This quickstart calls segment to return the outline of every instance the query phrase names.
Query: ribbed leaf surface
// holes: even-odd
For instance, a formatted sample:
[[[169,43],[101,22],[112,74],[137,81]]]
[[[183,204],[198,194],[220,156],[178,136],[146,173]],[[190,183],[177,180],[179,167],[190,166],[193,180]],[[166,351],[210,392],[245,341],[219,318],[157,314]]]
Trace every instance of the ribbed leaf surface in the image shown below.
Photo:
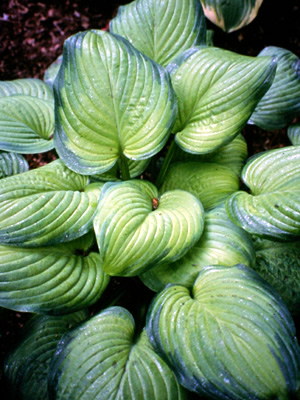
[[[167,141],[175,119],[177,108],[173,91],[168,74],[163,68],[139,52],[126,40],[103,31],[86,31],[72,36],[65,42],[62,65],[54,86],[57,100],[56,107],[57,128],[55,134],[55,146],[63,161],[71,168],[80,173],[87,174],[102,173],[112,168],[115,163],[123,157],[140,160],[149,158],[161,150]]]
[[[19,79],[7,81],[0,81],[0,97],[3,97],[17,95],[25,95],[34,97],[45,100],[52,101],[53,103],[53,93],[49,86],[41,80],[33,78],[22,78],[24,79]]]
[[[216,25],[221,28],[226,32],[231,32],[239,29],[247,25],[256,17],[263,0],[233,0],[229,1],[215,0],[200,0],[203,6],[204,12],[206,17]]]
[[[204,14],[199,0],[137,0],[125,6],[120,7],[116,16],[110,23],[110,31],[124,37],[128,40],[139,50],[161,65],[165,66],[177,55],[193,46],[206,43],[206,30]]]
[[[239,134],[257,105],[259,101],[269,88],[273,79],[277,63],[270,57],[250,57],[241,55],[215,47],[196,47],[183,53],[169,68],[171,75],[173,87],[178,98],[178,117],[173,130],[176,134],[176,142],[185,151],[196,154],[203,154],[212,152],[228,143]]]
[[[179,386],[174,375],[165,362],[155,353],[144,332],[140,336],[138,340],[134,342],[135,325],[131,314],[126,310],[120,307],[112,307],[103,311],[72,332],[64,336],[58,346],[50,371],[50,400],[54,399],[59,400],[67,399],[78,400],[102,399],[119,400],[131,400],[135,399],[154,400],[179,400],[184,398],[184,392]]]
[[[0,97],[0,149],[6,151],[10,151],[27,154],[45,152],[51,150],[54,146],[52,138],[54,127],[54,110],[52,101],[26,95],[13,95],[15,96]]]
[[[256,156],[248,161],[243,170],[242,174],[242,178],[245,183],[250,189],[251,193],[240,191],[230,196],[226,201],[226,208],[229,215],[232,220],[250,233],[269,238],[285,240],[296,240],[300,233],[300,150],[299,146],[286,146],[288,147],[268,151]]]
[[[26,312],[57,314],[67,313],[90,306],[98,300],[109,282],[109,278],[102,270],[99,253],[92,252],[86,256],[74,254],[65,244],[32,249],[18,248],[10,246],[0,246],[0,305],[6,308]]]
[[[178,189],[188,191],[196,196],[201,202],[205,210],[211,209],[220,204],[231,194],[240,189],[239,177],[229,168],[219,164],[207,162],[186,161],[172,164],[166,173],[165,178],[159,190],[161,195],[167,191]]]
[[[74,239],[84,234],[92,228],[92,220],[98,201],[101,188],[103,184],[99,183],[88,185],[88,179],[68,169],[59,159],[47,165],[21,174],[5,178],[0,181],[0,243],[21,246],[39,246],[47,244],[53,244]]]
[[[252,399],[287,398],[298,389],[300,353],[295,333],[295,327],[290,314],[278,294],[252,270],[241,265],[233,267],[206,267],[200,273],[191,292],[183,286],[177,285],[169,286],[157,295],[150,308],[147,320],[147,333],[153,345],[165,358],[174,370],[181,383],[190,390],[217,399]]]
[[[87,314],[83,311],[68,315],[62,317],[44,316],[35,316],[26,324],[22,330],[22,337],[16,348],[10,353],[5,363],[5,376],[7,380],[12,398],[26,400],[24,399],[44,400],[48,399],[48,390],[47,388],[49,367],[57,345],[62,335],[82,321],[87,318]]]
[[[25,172],[29,169],[29,166],[27,161],[22,155],[15,153],[0,152],[0,178],[2,178],[13,175]]]
[[[300,59],[295,54],[288,50],[278,47],[270,46],[261,51],[260,56],[276,56],[278,64],[274,80],[270,88],[258,104],[248,122],[256,125],[265,130],[275,130],[287,127],[300,112],[300,81],[299,77],[300,69]]]
[[[223,205],[206,213],[203,233],[199,241],[191,248],[187,254],[175,262],[165,265],[161,265],[143,273],[140,277],[144,284],[154,291],[160,291],[168,284],[180,284],[190,288],[193,286],[197,276],[202,269],[208,265],[215,265],[232,266],[241,263],[248,266],[253,266],[255,261],[255,253],[253,244],[249,234],[230,221]]]
[[[297,123],[290,125],[287,130],[287,133],[290,140],[293,145],[300,145],[300,123]]]
[[[204,222],[204,212],[201,204],[193,194],[179,190],[170,191],[159,197],[155,186],[148,181],[136,181],[113,183],[106,183],[103,188],[96,216],[94,220],[94,228],[96,235],[104,270],[110,275],[133,276],[141,273],[155,265],[172,261],[181,257],[195,244],[202,234]],[[157,201],[157,208],[153,208],[153,202]]]

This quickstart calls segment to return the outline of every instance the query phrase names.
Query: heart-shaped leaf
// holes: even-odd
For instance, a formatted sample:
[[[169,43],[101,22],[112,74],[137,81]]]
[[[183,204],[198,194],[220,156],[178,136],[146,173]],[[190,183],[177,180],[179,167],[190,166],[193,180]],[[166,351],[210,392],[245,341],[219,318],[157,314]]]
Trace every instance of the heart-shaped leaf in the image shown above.
[[[203,154],[212,152],[228,143],[236,137],[248,120],[260,100],[269,88],[273,80],[276,67],[276,61],[270,57],[252,57],[240,55],[223,49],[212,47],[196,47],[186,51],[168,67],[171,77],[173,86],[178,99],[178,116],[173,130],[176,134],[176,143],[185,151],[196,154]]]
[[[287,127],[300,112],[300,81],[299,77],[300,69],[300,60],[295,54],[288,50],[273,46],[264,48],[258,56],[276,56],[277,60],[277,67],[274,80],[270,88],[259,102],[248,122],[256,125],[265,130],[275,130]]]
[[[85,31],[72,36],[65,41],[62,64],[54,85],[56,96],[56,117],[55,146],[62,160],[72,169],[83,174],[90,174],[102,173],[110,169],[121,159],[143,160],[149,158],[160,151],[167,141],[176,116],[177,108],[175,97],[168,74],[162,67],[135,49],[127,40],[103,31]]]
[[[83,235],[92,228],[92,221],[96,208],[103,183],[95,183],[88,185],[88,178],[80,175],[68,169],[59,159],[48,165],[16,175],[2,179],[0,183],[0,243],[19,246],[37,246],[55,244],[61,242],[72,240]]]
[[[21,339],[16,348],[11,352],[6,360],[4,370],[5,376],[10,392],[11,398],[43,400],[48,399],[48,372],[52,358],[55,353],[55,349],[63,334],[87,318],[87,313],[82,311],[75,313],[60,317],[55,316],[33,316],[22,329],[22,334]]]
[[[80,251],[80,247],[76,248],[76,244],[71,243],[30,249],[7,246],[0,246],[0,306],[23,312],[31,312],[55,314],[69,313],[94,304],[101,296],[109,282],[109,277],[103,272],[99,254],[94,252],[85,255],[75,254]]]
[[[240,185],[238,176],[229,168],[216,163],[208,162],[185,161],[172,164],[166,174],[163,182],[159,190],[161,195],[167,191],[178,189],[188,191],[196,196],[201,202],[205,210],[211,209],[222,203],[229,195],[239,190]]]
[[[242,178],[244,182],[249,188],[251,193],[240,191],[230,195],[226,202],[226,208],[229,216],[234,222],[250,233],[264,237],[282,240],[296,240],[300,235],[300,150],[299,146],[288,146],[286,147],[268,151],[250,158],[242,172]]]
[[[9,81],[0,81],[0,97],[4,97],[18,95],[24,95],[38,98],[44,100],[53,102],[53,93],[49,86],[39,79],[31,78],[24,78],[22,79],[17,79]]]
[[[155,186],[147,181],[132,180],[128,182],[106,183],[102,190],[99,203],[94,221],[94,228],[103,264],[104,271],[111,275],[132,276],[137,275],[158,264],[174,261],[182,256],[195,244],[202,234],[204,222],[204,213],[202,205],[195,196],[185,191],[177,190],[167,192],[160,197]]]
[[[91,398],[117,400],[131,400],[136,399],[151,400],[155,399],[166,400],[181,400],[185,398],[184,391],[179,385],[173,373],[159,355],[154,352],[144,331],[136,340],[135,336],[135,324],[132,316],[126,309],[119,307],[112,307],[106,309],[63,337],[57,348],[49,373],[49,400],[55,399],[60,400],[68,398],[74,400],[90,400]]]
[[[253,243],[250,235],[231,221],[226,213],[224,205],[220,206],[207,212],[205,216],[205,221],[203,234],[199,240],[189,251],[186,255],[171,264],[156,266],[140,276],[143,283],[152,290],[159,292],[168,284],[181,284],[191,289],[200,271],[208,265],[215,265],[232,266],[241,263],[247,266],[253,266],[255,261],[255,253]]]
[[[293,320],[285,305],[275,290],[254,271],[242,265],[232,267],[212,266],[204,268],[200,273],[191,292],[185,287],[178,285],[171,285],[158,294],[149,310],[146,328],[148,336],[153,345],[172,367],[181,384],[190,390],[215,399],[252,399],[289,398],[298,388],[300,353]]]
[[[21,173],[26,172],[29,168],[29,166],[27,161],[22,155],[15,153],[0,152],[0,178],[1,178]]]
[[[54,129],[54,110],[53,101],[22,94],[5,97],[0,97],[0,150],[9,151],[27,154],[45,152],[51,150],[54,146],[52,137]]]
[[[206,44],[206,27],[204,14],[199,0],[170,0],[166,1],[158,0],[137,0],[127,5],[119,7],[116,17],[111,20],[109,28],[111,32],[123,36],[133,44],[136,48],[149,57],[160,64],[165,66],[177,55],[195,45]]]

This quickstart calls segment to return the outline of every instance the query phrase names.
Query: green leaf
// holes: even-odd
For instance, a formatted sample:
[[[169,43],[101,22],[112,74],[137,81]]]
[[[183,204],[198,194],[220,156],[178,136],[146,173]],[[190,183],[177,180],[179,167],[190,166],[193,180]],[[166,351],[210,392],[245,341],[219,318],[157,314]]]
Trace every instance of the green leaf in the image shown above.
[[[287,133],[290,140],[293,145],[300,145],[300,123],[297,123],[290,125],[287,130]]]
[[[195,154],[203,154],[213,152],[231,141],[239,134],[251,115],[260,100],[269,88],[274,77],[276,66],[276,61],[270,57],[252,57],[240,55],[223,49],[212,47],[196,47],[183,53],[168,69],[171,74],[172,83],[178,99],[178,116],[173,130],[176,134],[176,143],[185,151]]]
[[[170,285],[157,295],[150,307],[147,318],[146,331],[154,347],[166,360],[175,372],[181,384],[188,389],[215,399],[268,399],[275,398],[288,399],[298,388],[300,356],[293,319],[276,291],[254,271],[242,265],[232,267],[210,266],[202,269],[191,292],[185,287],[178,285]]]
[[[92,221],[98,202],[101,188],[104,184],[96,183],[88,185],[88,179],[68,169],[59,159],[48,165],[16,175],[2,179],[0,183],[0,243],[25,247],[37,247],[43,245],[49,245],[72,240],[83,235],[92,228]]]
[[[160,194],[166,193],[166,191],[179,189],[187,191],[195,195],[201,202],[205,210],[211,209],[222,203],[229,195],[237,191],[240,185],[238,176],[229,168],[216,163],[191,161],[184,161],[182,162],[178,162],[171,165],[159,190]]]
[[[0,81],[0,97],[12,96],[17,95],[24,95],[38,98],[44,100],[53,102],[53,93],[49,86],[41,80],[33,78],[24,78],[22,79],[18,79],[7,81]]]
[[[5,366],[4,371],[6,380],[8,384],[11,396],[16,399],[26,399],[43,400],[48,399],[48,373],[51,361],[58,343],[61,339],[62,335],[82,321],[87,318],[87,313],[82,311],[78,313],[60,317],[46,316],[33,316],[22,329],[22,336],[14,350],[10,352],[5,362]]]
[[[300,112],[300,60],[295,54],[288,50],[274,46],[270,46],[262,50],[258,56],[272,56],[277,58],[277,67],[274,80],[270,88],[262,98],[255,109],[248,122],[256,125],[262,129],[267,130],[275,130],[287,127]]]
[[[62,62],[62,55],[59,55],[56,60],[52,63],[50,65],[45,71],[43,79],[46,84],[51,88],[53,88],[54,81],[57,75]]]
[[[172,162],[181,161],[186,161],[211,162],[219,164],[229,168],[235,172],[239,177],[248,155],[247,143],[242,134],[238,134],[232,141],[220,148],[215,152],[201,155],[188,153],[183,151],[180,147],[176,146],[175,154],[172,159]]]
[[[13,175],[25,172],[29,169],[29,166],[27,161],[22,155],[15,153],[0,152],[0,178],[2,178]]]
[[[5,97],[0,97],[0,150],[9,151],[27,154],[45,152],[51,150],[54,146],[52,137],[54,129],[54,114],[53,101],[43,99],[27,95],[20,95],[22,94]]]
[[[54,85],[56,97],[56,113],[57,125],[55,133],[55,146],[62,160],[72,169],[80,173],[90,175],[107,171],[122,159],[143,160],[151,157],[163,148],[168,138],[176,116],[177,108],[175,97],[168,74],[163,68],[138,51],[126,40],[103,31],[85,31],[72,36],[65,41],[62,65]]]
[[[206,44],[206,27],[204,14],[199,0],[170,0],[166,1],[158,0],[137,0],[127,5],[119,7],[116,17],[111,20],[109,28],[111,32],[123,36],[140,51],[161,65],[165,66],[176,56],[183,51],[195,45]]]
[[[231,32],[240,29],[248,24],[253,21],[256,17],[263,0],[233,0],[229,1],[217,0],[201,0],[205,15],[210,21],[220,28],[226,32]]]
[[[250,158],[248,162],[245,166],[242,173],[242,178],[244,182],[249,188],[251,193],[240,191],[230,195],[226,202],[226,207],[228,214],[233,221],[247,231],[252,234],[267,238],[272,238],[276,240],[296,240],[300,235],[300,191],[299,187],[300,177],[300,150],[299,146],[288,146],[286,147],[268,151]]]
[[[224,204],[212,210],[208,211],[205,216],[205,221],[203,234],[197,243],[191,248],[187,254],[178,260],[172,263],[154,267],[140,276],[143,283],[152,290],[157,292],[163,289],[168,284],[180,284],[190,288],[193,286],[197,276],[202,269],[208,265],[214,265],[233,266],[240,263],[249,266],[253,266],[255,262],[255,253],[253,243],[249,234],[230,221],[225,210]]]
[[[118,181],[122,179],[122,173],[119,168],[118,164],[115,164],[113,168],[112,168],[108,171],[101,174],[95,174],[90,176],[91,181],[101,181],[105,182],[110,181]],[[130,177],[130,178],[134,178],[137,177],[143,173],[147,168],[151,160],[152,159],[148,159],[139,161],[128,160],[128,166]]]
[[[101,296],[109,282],[109,277],[103,272],[99,254],[94,252],[87,254],[77,254],[80,250],[70,248],[72,242],[64,244],[31,249],[21,248],[10,246],[0,246],[0,305],[7,308],[23,312],[30,312],[54,314],[60,314],[72,312],[94,304]]]
[[[106,309],[76,329],[64,336],[59,344],[50,369],[49,378],[49,400],[55,399],[90,400],[91,398],[117,400],[131,400],[135,399],[152,400],[179,400],[185,398],[184,391],[179,385],[173,373],[159,355],[155,353],[144,331],[136,340],[135,325],[132,315],[125,309],[120,307],[112,307]]]
[[[133,180],[129,182],[106,183],[102,190],[97,212],[94,221],[94,228],[103,264],[104,271],[111,275],[130,276],[138,275],[153,266],[173,261],[181,257],[195,244],[202,234],[204,222],[204,212],[201,204],[193,194],[179,190],[170,191],[159,197],[156,187],[149,182],[142,180]],[[154,208],[153,203],[157,203]]]

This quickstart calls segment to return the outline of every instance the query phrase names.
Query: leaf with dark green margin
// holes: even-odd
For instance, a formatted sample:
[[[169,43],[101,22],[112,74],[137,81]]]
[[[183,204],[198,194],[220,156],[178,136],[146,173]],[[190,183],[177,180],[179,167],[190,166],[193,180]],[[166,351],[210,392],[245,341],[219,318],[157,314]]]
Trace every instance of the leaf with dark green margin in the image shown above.
[[[278,240],[296,240],[300,235],[300,150],[299,146],[288,146],[286,147],[267,151],[260,154],[256,155],[249,159],[242,172],[242,179],[249,188],[251,192],[239,191],[230,196],[226,201],[226,209],[230,218],[237,224],[250,233],[266,238]]]
[[[210,266],[202,269],[191,291],[180,285],[170,285],[157,295],[149,309],[146,326],[146,332],[155,349],[163,356],[173,369],[181,384],[188,389],[215,399],[230,399],[234,400],[251,399],[291,398],[298,388],[300,357],[294,322],[287,308],[275,290],[253,270],[242,265],[232,267]]]
[[[300,145],[300,123],[297,123],[290,125],[287,130],[287,133],[290,140],[293,145]]]
[[[77,174],[66,167],[61,160],[56,160],[48,165],[16,175],[11,176],[0,180],[0,243],[25,247],[39,247],[43,245],[50,245],[72,240],[83,235],[92,229],[92,222],[103,183],[97,183],[89,184],[88,177]]]
[[[189,153],[183,151],[180,147],[176,146],[174,154],[172,159],[172,163],[178,161],[190,161],[207,162],[211,162],[216,163],[222,165],[231,169],[239,176],[248,156],[247,142],[242,134],[238,134],[231,142],[215,151],[215,152],[202,155],[198,155]]]
[[[39,400],[44,400],[48,399],[48,373],[51,361],[56,349],[58,343],[63,335],[68,331],[83,321],[88,317],[88,312],[81,311],[76,313],[59,317],[34,315],[26,324],[22,329],[22,335],[17,345],[9,354],[5,362],[4,371],[5,377],[9,387],[11,398],[22,400],[30,399]]]
[[[186,51],[168,66],[173,86],[178,99],[178,115],[173,131],[176,135],[175,139],[177,144],[185,151],[195,154],[204,154],[213,152],[231,141],[239,134],[251,115],[260,100],[269,88],[274,78],[276,67],[276,60],[269,57],[249,57],[215,47],[195,47]]]
[[[103,264],[103,268],[109,275],[132,276],[137,275],[154,266],[163,263],[174,261],[184,255],[199,239],[202,233],[204,224],[204,212],[202,204],[195,196],[185,191],[177,190],[167,192],[160,197],[155,186],[146,180],[132,180],[127,182],[106,183],[102,189],[99,203],[94,221],[94,228]],[[153,201],[157,203],[153,208]]]
[[[80,400],[101,399],[120,400],[124,399],[129,400],[137,399],[150,400],[184,400],[185,392],[179,385],[172,371],[159,355],[155,353],[144,331],[136,338],[135,325],[132,315],[125,309],[121,307],[112,307],[106,309],[63,337],[57,348],[49,373],[49,400],[61,400],[65,399]]]
[[[29,166],[27,160],[21,155],[16,153],[4,152],[0,152],[0,179],[9,176],[25,172],[29,169]]]
[[[174,190],[178,189],[187,191],[195,195],[201,202],[205,210],[211,209],[224,202],[229,195],[239,190],[240,186],[239,176],[229,168],[225,166],[211,162],[184,161],[180,162],[174,163],[169,167],[158,193],[162,194],[170,190]]]
[[[54,136],[56,149],[67,166],[80,173],[89,175],[106,172],[122,159],[141,160],[148,159],[160,151],[166,144],[175,120],[177,111],[177,104],[168,73],[159,65],[134,48],[127,40],[103,31],[84,31],[76,34],[65,40],[62,64],[54,84],[56,99],[56,128]]]
[[[206,213],[205,218],[204,231],[199,241],[191,248],[187,254],[175,262],[155,267],[141,275],[140,278],[144,284],[152,290],[157,292],[163,289],[168,284],[180,284],[190,288],[193,286],[197,276],[202,269],[208,265],[215,265],[232,266],[240,263],[249,266],[253,266],[255,262],[255,253],[253,243],[250,235],[231,221],[227,215],[224,204]]]
[[[256,17],[263,0],[233,0],[229,1],[217,0],[201,0],[205,15],[209,20],[222,29],[226,32],[230,32],[238,30],[252,22]]]
[[[300,112],[300,59],[295,54],[288,50],[279,47],[271,46],[262,50],[258,56],[276,56],[277,60],[277,67],[274,80],[270,88],[263,97],[258,104],[250,118],[248,123],[256,125],[262,129],[267,130],[275,130],[287,127]]]
[[[69,313],[92,305],[99,299],[109,283],[110,278],[103,271],[99,254],[95,252],[85,252],[79,240],[58,245],[31,249],[8,246],[0,246],[0,306],[22,312],[32,312],[50,314],[58,314]]]
[[[161,65],[166,66],[174,57],[193,46],[197,45],[206,44],[206,30],[205,17],[199,0],[137,0],[119,8],[116,17],[111,20],[109,27],[110,31],[124,37],[140,51]]]

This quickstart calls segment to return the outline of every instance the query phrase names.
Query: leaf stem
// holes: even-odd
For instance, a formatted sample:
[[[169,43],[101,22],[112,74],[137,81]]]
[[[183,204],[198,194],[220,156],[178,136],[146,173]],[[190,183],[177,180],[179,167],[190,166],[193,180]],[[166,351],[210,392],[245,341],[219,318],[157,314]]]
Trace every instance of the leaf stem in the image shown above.
[[[122,154],[120,159],[119,160],[119,166],[121,173],[121,177],[123,181],[130,180],[130,175],[128,163],[128,159]]]
[[[155,184],[158,189],[161,185],[165,177],[166,173],[168,169],[174,154],[175,150],[175,141],[174,138],[171,142],[164,160],[161,168],[158,174]]]

